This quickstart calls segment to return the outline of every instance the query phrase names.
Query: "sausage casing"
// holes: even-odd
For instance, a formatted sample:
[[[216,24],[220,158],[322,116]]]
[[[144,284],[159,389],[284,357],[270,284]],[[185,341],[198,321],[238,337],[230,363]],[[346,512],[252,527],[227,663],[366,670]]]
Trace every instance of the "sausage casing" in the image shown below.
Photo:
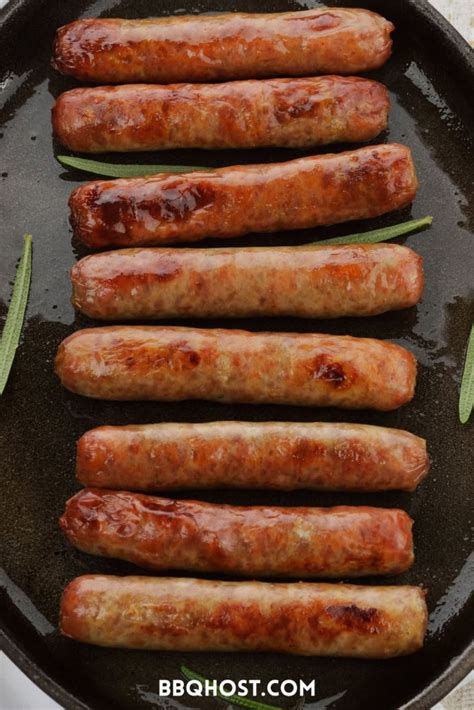
[[[156,571],[176,569],[197,572],[214,572],[254,577],[282,576],[287,577],[351,577],[402,573],[412,565],[414,559],[411,518],[402,510],[371,507],[297,508],[263,506],[239,507],[184,500],[173,500],[134,493],[93,489],[83,489],[68,501],[59,523],[72,545],[87,553],[126,560],[140,566]]]
[[[116,400],[146,400],[179,401],[189,399],[202,399],[231,402],[272,403],[353,408],[395,409],[413,398],[416,376],[416,361],[413,355],[402,347],[388,342],[371,339],[312,334],[278,333],[254,333],[236,330],[141,326],[109,326],[77,331],[60,343],[56,359],[56,371],[63,385],[73,392],[94,398]]]
[[[424,592],[420,587],[400,586],[369,586],[338,584],[242,582],[231,582],[191,579],[86,575],[72,580],[63,594],[60,613],[62,634],[76,640],[101,646],[157,650],[190,651],[261,651],[308,655],[386,658],[413,653],[422,647],[427,624],[427,611]]]
[[[70,196],[71,221],[75,235],[90,247],[156,245],[165,243],[198,241],[207,237],[230,238],[253,232],[272,232],[287,229],[300,229],[374,217],[406,206],[414,200],[418,184],[409,148],[395,143],[367,147],[352,151],[301,158],[284,163],[236,166],[176,175],[165,175],[91,182],[75,189]]]
[[[357,491],[414,490],[426,475],[429,465],[425,441],[407,431],[358,424],[273,422],[258,423],[226,421],[194,424],[168,423],[151,425],[105,426],[89,430],[77,441],[76,476],[83,485],[110,489],[161,490],[234,487],[286,490],[304,489]]]
[[[76,89],[63,93],[57,100],[53,110],[53,127],[56,138],[70,150],[89,153],[158,150],[178,148],[202,148],[206,149],[249,148],[266,146],[307,147],[338,142],[364,142],[373,138],[386,128],[389,106],[388,92],[382,84],[366,79],[351,77],[326,76],[317,78],[254,80],[223,84],[133,85]]]
[[[380,67],[390,57],[392,24],[376,13],[361,9],[321,8],[301,12],[266,14],[224,14],[213,17],[207,16],[172,17],[147,20],[99,19],[78,20],[57,30],[53,51],[53,66],[64,74],[70,74],[83,81],[102,83],[199,81],[214,80],[337,73],[354,74]]]
[[[147,248],[119,250],[90,255],[79,261],[71,270],[72,302],[78,310],[93,318],[104,320],[121,320],[192,317],[292,316],[314,318],[329,318],[345,316],[368,316],[415,305],[420,300],[424,283],[421,257],[407,247],[391,244],[362,245],[200,249]]]

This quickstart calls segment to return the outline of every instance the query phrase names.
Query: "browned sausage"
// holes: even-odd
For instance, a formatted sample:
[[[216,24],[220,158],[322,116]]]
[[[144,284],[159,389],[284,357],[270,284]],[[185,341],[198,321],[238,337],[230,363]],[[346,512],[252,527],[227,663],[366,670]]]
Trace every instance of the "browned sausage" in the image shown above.
[[[215,572],[246,576],[333,577],[397,574],[407,570],[413,563],[412,521],[404,511],[396,509],[342,506],[334,508],[290,508],[265,506],[239,507],[147,496],[136,493],[110,491],[98,489],[83,489],[68,501],[59,523],[72,545],[87,553],[126,560],[152,570],[184,570],[198,572]]]
[[[366,147],[353,151],[302,158],[284,163],[240,166],[176,175],[158,175],[149,177],[90,182],[72,191],[69,203],[74,234],[90,247],[131,246],[196,241],[208,237],[235,237],[251,232],[272,232],[287,229],[300,229],[377,216],[406,206],[414,199],[418,185],[410,150],[403,145],[390,144]]]
[[[307,655],[385,658],[413,653],[422,647],[427,624],[427,611],[424,592],[420,587],[400,586],[369,586],[338,584],[230,582],[190,579],[88,575],[74,579],[64,591],[61,607],[61,632],[72,639],[101,646],[157,650],[188,651],[264,651]]]
[[[335,73],[354,74],[380,67],[390,57],[392,23],[375,13],[361,9],[323,8],[299,12],[267,14],[223,14],[216,16],[192,16],[163,18],[147,20],[93,19],[79,20],[57,30],[53,51],[53,66],[64,74],[70,74],[81,80],[103,83],[196,81]]]
[[[92,153],[108,151],[138,151],[180,148],[250,148],[262,146],[307,147],[336,142],[363,142],[373,138],[386,128],[389,106],[387,89],[378,82],[352,77],[325,76],[318,78],[259,80],[203,85],[184,84],[167,86],[137,85],[75,89],[60,95],[53,109],[53,127],[56,138],[71,150]]]
[[[76,474],[82,485],[113,489],[160,490],[231,487],[288,490],[302,489],[363,491],[400,490],[412,491],[425,478],[429,465],[425,440],[405,431],[357,424],[272,422],[258,423],[225,421],[193,424],[171,423],[137,426],[104,426],[90,430],[79,439],[77,447]]]
[[[77,309],[91,317],[103,320],[122,320],[191,317],[209,317],[290,316],[316,318],[373,315],[414,305],[420,300],[424,281],[421,257],[408,248],[392,244],[362,245],[201,249],[160,249],[146,248],[113,251],[87,256],[76,264],[71,271],[73,293],[72,302]]]
[[[73,392],[98,399],[178,401],[188,399],[202,399],[233,402],[272,403],[353,408],[395,409],[413,398],[416,376],[416,360],[411,353],[397,345],[379,340],[314,334],[274,333],[253,333],[239,330],[197,329],[180,327],[111,326],[77,331],[63,341],[56,356],[56,371],[63,385]]]

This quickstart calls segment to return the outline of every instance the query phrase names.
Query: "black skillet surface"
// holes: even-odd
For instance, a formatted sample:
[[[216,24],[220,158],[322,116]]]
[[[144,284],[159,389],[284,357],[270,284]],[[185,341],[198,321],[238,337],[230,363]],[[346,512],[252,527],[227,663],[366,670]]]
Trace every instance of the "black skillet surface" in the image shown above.
[[[85,250],[71,242],[66,203],[70,192],[85,176],[65,171],[54,161],[49,114],[54,97],[75,84],[48,67],[54,29],[73,19],[100,15],[134,17],[188,12],[297,10],[317,4],[288,0],[188,1],[82,0],[14,0],[4,12],[0,30],[2,97],[0,156],[1,203],[0,316],[5,315],[24,231],[34,234],[33,282],[23,337],[6,391],[0,401],[0,457],[3,511],[1,517],[3,627],[6,651],[23,670],[65,707],[122,708],[172,707],[217,708],[220,701],[186,697],[177,701],[157,697],[158,678],[178,678],[182,662],[209,678],[315,679],[317,695],[306,699],[306,708],[397,708],[409,702],[411,708],[429,708],[469,670],[468,647],[472,631],[472,608],[468,600],[472,585],[471,528],[472,424],[460,426],[457,415],[458,390],[473,304],[474,156],[470,97],[474,96],[474,67],[466,44],[425,1],[415,0],[357,3],[379,11],[396,22],[394,57],[373,76],[389,85],[392,101],[390,128],[380,140],[405,142],[412,148],[421,184],[414,207],[370,222],[296,233],[243,239],[240,244],[290,244],[376,227],[432,213],[435,220],[431,230],[402,239],[425,257],[426,288],[422,303],[416,308],[369,319],[305,322],[289,319],[237,322],[243,328],[343,333],[393,339],[411,349],[419,359],[419,379],[415,401],[397,412],[384,414],[269,406],[233,406],[204,403],[158,404],[93,402],[64,392],[52,372],[56,347],[67,334],[91,323],[75,315],[69,303],[68,269]],[[194,493],[196,497],[221,502],[330,505],[344,503],[401,506],[415,518],[416,563],[410,572],[390,582],[422,584],[428,588],[429,628],[425,649],[411,657],[385,661],[365,661],[290,657],[276,655],[151,653],[100,649],[61,639],[56,630],[60,592],[74,576],[88,572],[135,573],[133,566],[86,556],[67,545],[56,524],[66,499],[78,489],[73,474],[74,441],[88,428],[107,423],[216,420],[220,419],[357,421],[405,428],[427,438],[433,463],[430,476],[415,494],[356,495],[286,494],[255,492]],[[300,154],[295,151],[272,150],[232,153],[172,152],[165,159],[186,164],[222,165],[240,162],[281,161]],[[285,707],[295,706],[296,698],[260,699]],[[157,155],[139,156],[138,162],[159,162]]]

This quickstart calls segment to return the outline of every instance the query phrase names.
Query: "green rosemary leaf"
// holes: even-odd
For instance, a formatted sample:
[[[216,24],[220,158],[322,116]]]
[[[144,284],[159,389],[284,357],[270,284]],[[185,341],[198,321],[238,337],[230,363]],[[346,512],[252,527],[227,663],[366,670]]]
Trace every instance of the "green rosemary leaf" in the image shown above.
[[[114,178],[122,178],[144,176],[160,173],[181,173],[204,170],[211,170],[209,168],[193,166],[173,165],[153,165],[121,164],[107,163],[78,157],[70,156],[57,155],[56,158],[62,165],[91,173]]]
[[[460,392],[459,405],[459,416],[460,422],[464,424],[468,422],[474,405],[474,323],[471,328],[467,349]]]
[[[353,234],[341,237],[332,238],[310,243],[322,246],[335,244],[346,244],[369,243],[367,244],[382,242],[416,231],[424,227],[431,225],[433,220],[432,216],[428,216],[417,220],[412,220],[387,227],[365,232]]]
[[[20,338],[29,292],[31,277],[32,245],[32,238],[31,234],[25,234],[23,252],[17,269],[12,296],[0,342],[0,396],[3,392],[8,379]]]
[[[247,708],[247,710],[281,710],[280,708],[249,699],[240,697],[235,695],[226,696],[217,692],[216,696],[225,701],[232,704]],[[197,680],[203,684],[210,681],[185,666],[181,666],[180,670],[183,676],[189,680]]]

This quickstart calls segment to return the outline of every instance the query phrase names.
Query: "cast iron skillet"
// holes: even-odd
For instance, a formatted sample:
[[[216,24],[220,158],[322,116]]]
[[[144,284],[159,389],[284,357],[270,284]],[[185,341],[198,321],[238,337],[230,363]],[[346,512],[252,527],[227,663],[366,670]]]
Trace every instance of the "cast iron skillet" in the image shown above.
[[[184,707],[178,702],[157,697],[157,678],[178,678],[182,662],[209,678],[316,679],[317,697],[305,699],[307,708],[429,708],[468,672],[472,618],[469,595],[472,585],[469,496],[473,469],[468,445],[474,426],[458,424],[457,403],[462,363],[472,315],[473,223],[472,195],[474,154],[469,96],[474,95],[474,67],[468,44],[423,0],[385,0],[356,3],[381,12],[396,23],[394,56],[383,69],[372,75],[388,85],[392,100],[390,128],[380,140],[405,142],[413,150],[421,185],[414,207],[378,220],[333,228],[242,239],[239,244],[289,244],[366,229],[432,213],[435,220],[432,229],[402,240],[424,255],[427,286],[419,308],[372,318],[306,322],[290,319],[239,321],[235,327],[340,333],[395,339],[412,350],[419,359],[419,382],[414,402],[394,413],[347,412],[270,406],[234,406],[205,403],[158,404],[94,402],[66,393],[53,375],[53,355],[62,337],[90,323],[74,314],[69,302],[68,268],[86,251],[71,241],[66,205],[68,194],[85,176],[64,170],[54,161],[49,114],[54,97],[75,84],[48,67],[54,29],[76,18],[95,15],[134,17],[189,12],[216,12],[230,7],[224,0],[141,0],[52,1],[16,0],[3,11],[0,32],[1,78],[4,82],[0,152],[1,204],[0,316],[5,315],[23,232],[34,234],[33,280],[24,335],[5,394],[0,401],[0,451],[3,511],[1,516],[3,636],[6,653],[36,682],[66,708]],[[202,499],[234,503],[317,504],[353,503],[403,507],[415,518],[416,563],[411,571],[393,581],[426,585],[428,589],[429,630],[425,649],[412,657],[383,661],[367,661],[287,657],[278,655],[145,653],[94,648],[62,639],[56,631],[60,592],[73,577],[86,572],[135,573],[133,566],[86,556],[69,547],[56,525],[66,499],[78,489],[73,474],[74,442],[87,428],[106,423],[217,420],[221,419],[358,421],[405,428],[427,438],[433,463],[429,478],[415,494],[351,495],[222,492],[188,494]],[[173,152],[161,159],[188,164],[222,165],[240,162],[278,161],[299,155],[298,151],[264,150],[233,153]],[[233,11],[283,11],[311,7],[315,3],[287,0],[233,1]],[[181,698],[186,707],[218,708],[219,700]],[[285,707],[295,706],[295,699],[261,699]],[[139,156],[139,161],[159,162],[157,155]]]

